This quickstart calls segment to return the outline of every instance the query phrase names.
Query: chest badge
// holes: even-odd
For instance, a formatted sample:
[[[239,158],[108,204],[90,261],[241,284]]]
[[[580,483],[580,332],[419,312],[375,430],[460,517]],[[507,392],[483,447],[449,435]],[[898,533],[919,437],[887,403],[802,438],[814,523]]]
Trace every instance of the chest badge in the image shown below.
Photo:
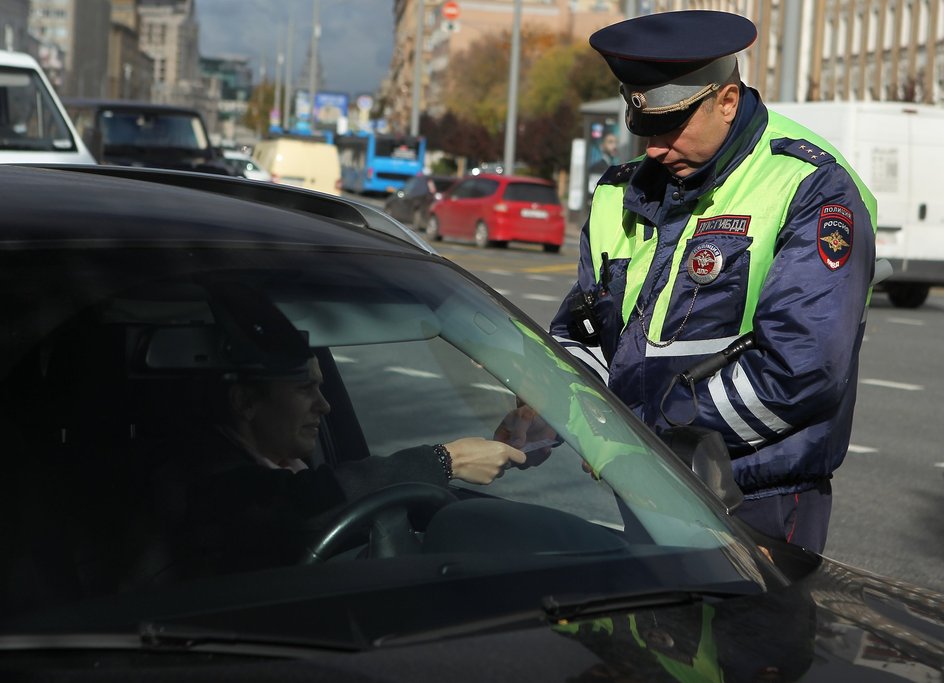
[[[687,267],[689,276],[699,285],[706,285],[718,278],[723,266],[724,258],[720,249],[714,244],[707,242],[697,245],[689,256]]]

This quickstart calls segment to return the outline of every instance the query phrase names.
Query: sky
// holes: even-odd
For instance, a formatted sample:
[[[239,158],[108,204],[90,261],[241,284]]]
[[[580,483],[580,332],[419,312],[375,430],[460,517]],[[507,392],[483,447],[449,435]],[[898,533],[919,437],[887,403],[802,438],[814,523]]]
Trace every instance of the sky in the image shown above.
[[[195,0],[197,18],[200,24],[200,51],[203,56],[246,55],[252,59],[255,79],[259,79],[260,69],[264,63],[272,80],[280,43],[285,48],[288,41],[290,21],[293,28],[293,71],[300,75],[308,57],[314,0]],[[322,27],[318,53],[321,64],[322,81],[318,90],[346,93],[350,95],[374,94],[388,71],[393,47],[393,0],[320,0],[320,22]]]

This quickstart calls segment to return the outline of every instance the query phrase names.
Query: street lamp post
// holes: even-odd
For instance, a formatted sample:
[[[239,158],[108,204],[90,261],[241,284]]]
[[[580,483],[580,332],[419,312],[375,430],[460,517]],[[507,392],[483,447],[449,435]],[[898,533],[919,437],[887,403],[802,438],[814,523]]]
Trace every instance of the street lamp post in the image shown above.
[[[422,72],[422,49],[424,34],[424,17],[425,11],[424,0],[416,0],[417,10],[416,32],[414,50],[414,66],[412,90],[412,102],[410,132],[411,136],[415,137],[419,135],[420,103],[420,95]]]
[[[520,66],[520,30],[522,7],[522,0],[514,0],[514,8],[509,78],[508,107],[506,122],[504,157],[504,172],[511,175],[514,171],[517,120],[518,81]]]

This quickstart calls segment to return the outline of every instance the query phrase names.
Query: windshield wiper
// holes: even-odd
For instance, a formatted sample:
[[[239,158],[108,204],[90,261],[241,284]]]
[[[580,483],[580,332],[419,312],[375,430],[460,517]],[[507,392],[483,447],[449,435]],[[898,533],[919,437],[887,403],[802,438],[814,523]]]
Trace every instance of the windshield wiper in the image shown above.
[[[655,594],[633,594],[609,596],[570,596],[566,595],[558,596],[549,595],[542,598],[541,607],[546,615],[555,620],[566,620],[606,612],[641,609],[691,604],[702,600],[702,594],[684,591],[672,591]]]
[[[264,647],[266,652],[309,650],[313,649],[351,652],[366,649],[371,645],[365,641],[361,642],[321,639],[300,638],[294,635],[288,636],[230,631],[156,622],[146,622],[139,625],[140,642],[142,646],[149,649],[170,648],[178,648],[188,650],[204,646],[229,645]]]
[[[673,590],[654,592],[641,592],[621,594],[587,595],[589,594],[551,595],[544,596],[541,601],[542,609],[547,616],[556,620],[569,619],[607,612],[663,607],[696,603],[705,599],[741,597],[759,592],[756,585],[748,583],[733,587],[729,584],[724,586],[697,586],[682,590]]]
[[[140,625],[137,633],[35,633],[0,636],[0,652],[51,650],[63,651],[68,650],[184,650],[225,652],[236,655],[292,658],[302,656],[311,656],[312,650],[350,652],[369,648],[369,644],[361,643],[309,639],[252,633],[244,633],[153,622],[147,622]]]

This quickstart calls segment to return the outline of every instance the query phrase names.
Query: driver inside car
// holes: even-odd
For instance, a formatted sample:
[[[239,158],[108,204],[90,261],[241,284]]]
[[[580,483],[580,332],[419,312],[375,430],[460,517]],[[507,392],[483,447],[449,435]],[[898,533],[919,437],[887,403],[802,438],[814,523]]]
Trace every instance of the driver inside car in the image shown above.
[[[524,464],[527,455],[505,443],[477,437],[462,438],[443,444],[416,446],[390,455],[343,462],[334,468],[309,463],[318,443],[322,419],[331,409],[322,392],[323,377],[317,358],[311,356],[304,365],[288,372],[269,372],[257,369],[227,374],[215,386],[215,418],[179,445],[163,450],[154,479],[163,490],[156,492],[155,500],[175,502],[159,512],[162,538],[172,540],[165,559],[151,558],[151,577],[157,580],[210,575],[298,563],[312,539],[337,508],[380,488],[400,482],[425,482],[445,487],[452,478],[475,484],[489,484],[510,466]]]

